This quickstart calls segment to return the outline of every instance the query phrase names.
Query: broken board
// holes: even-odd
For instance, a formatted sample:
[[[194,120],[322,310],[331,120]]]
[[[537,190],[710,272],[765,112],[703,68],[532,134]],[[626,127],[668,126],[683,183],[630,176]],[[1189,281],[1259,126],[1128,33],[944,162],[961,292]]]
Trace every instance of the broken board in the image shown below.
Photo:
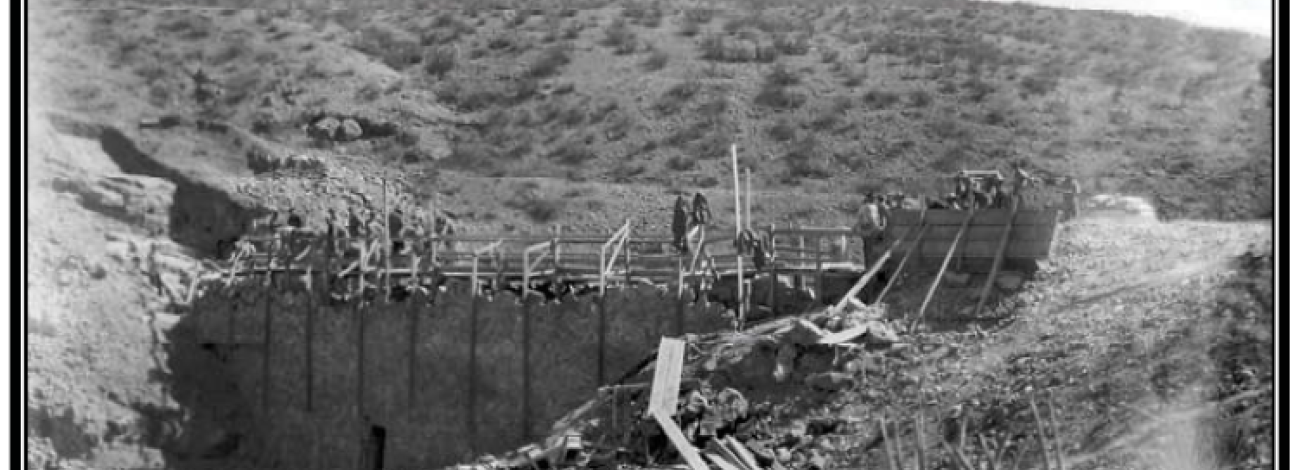
[[[655,372],[650,399],[647,408],[647,414],[653,415],[657,411],[661,412],[666,416],[672,416],[676,414],[681,381],[681,376],[684,358],[685,344],[684,340],[665,337],[661,339],[655,367]]]

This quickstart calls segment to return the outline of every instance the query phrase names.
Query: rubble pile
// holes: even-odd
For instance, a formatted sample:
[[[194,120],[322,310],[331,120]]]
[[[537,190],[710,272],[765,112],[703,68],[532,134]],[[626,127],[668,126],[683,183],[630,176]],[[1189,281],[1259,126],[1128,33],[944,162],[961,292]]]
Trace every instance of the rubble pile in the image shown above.
[[[502,456],[482,457],[476,464],[457,467],[464,469],[602,468],[667,468],[790,469],[831,468],[832,456],[849,436],[872,432],[867,423],[854,423],[833,414],[810,412],[827,406],[838,393],[863,389],[869,381],[885,387],[885,369],[899,360],[899,350],[911,348],[900,340],[896,325],[885,319],[885,306],[851,307],[839,313],[832,308],[798,317],[778,319],[743,332],[686,337],[687,346],[675,408],[669,420],[659,421],[649,409],[653,390],[664,385],[654,380],[654,364],[621,383],[600,388],[596,398],[554,424],[552,437]],[[691,460],[708,465],[701,467],[690,464]]]

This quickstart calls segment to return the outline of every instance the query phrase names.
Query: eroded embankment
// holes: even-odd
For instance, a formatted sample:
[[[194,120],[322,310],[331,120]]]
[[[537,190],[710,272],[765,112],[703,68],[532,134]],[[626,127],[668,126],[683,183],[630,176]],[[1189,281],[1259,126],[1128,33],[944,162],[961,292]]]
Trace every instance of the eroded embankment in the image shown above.
[[[245,233],[252,220],[266,212],[252,201],[238,199],[210,182],[200,180],[162,163],[139,147],[133,138],[125,132],[110,125],[91,122],[51,112],[48,117],[54,128],[63,134],[96,141],[104,152],[123,173],[162,179],[176,185],[169,206],[160,210],[166,210],[166,232],[172,239],[201,253],[216,254],[218,241],[229,239]],[[129,206],[133,201],[122,201]]]
[[[628,371],[640,365],[662,335],[718,331],[731,325],[719,305],[692,305],[650,288],[610,290],[603,301],[595,295],[561,303],[540,304],[533,298],[526,307],[513,295],[476,299],[465,293],[418,294],[398,304],[331,303],[299,286],[275,288],[256,280],[213,291],[201,297],[173,334],[171,355],[176,366],[209,364],[201,374],[176,375],[177,399],[218,421],[217,425],[247,444],[230,456],[316,469],[355,468],[367,446],[378,445],[372,431],[381,430],[386,468],[417,468],[450,464],[478,453],[503,451],[550,433],[550,424],[582,402],[595,387]],[[214,425],[194,422],[190,426],[210,428]]]

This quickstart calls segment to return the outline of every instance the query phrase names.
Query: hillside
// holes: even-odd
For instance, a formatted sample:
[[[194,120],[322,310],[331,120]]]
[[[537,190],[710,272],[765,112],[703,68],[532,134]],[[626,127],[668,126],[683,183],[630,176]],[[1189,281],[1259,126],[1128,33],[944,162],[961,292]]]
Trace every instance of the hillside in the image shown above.
[[[123,123],[170,113],[223,119],[292,150],[316,147],[323,153],[359,156],[405,174],[535,177],[682,188],[727,188],[730,177],[728,146],[735,141],[760,190],[842,194],[890,184],[888,178],[933,178],[961,168],[1006,168],[1017,158],[1046,173],[1078,175],[1089,192],[1128,192],[1152,198],[1166,217],[1255,218],[1271,216],[1271,91],[1260,79],[1261,62],[1272,54],[1265,39],[1147,17],[978,2],[892,1],[863,3],[821,2],[794,6],[779,2],[741,2],[727,10],[664,2],[585,2],[569,8],[527,8],[507,2],[472,3],[458,10],[90,11],[57,16],[45,47],[56,58],[45,70],[55,103]],[[166,136],[166,159],[239,162],[239,156],[176,133]],[[305,128],[327,117],[356,120],[361,128],[342,143],[311,136]],[[209,108],[197,106],[188,74],[200,66],[226,91]],[[439,180],[430,177],[418,190],[427,196]],[[96,74],[61,73],[79,68]]]

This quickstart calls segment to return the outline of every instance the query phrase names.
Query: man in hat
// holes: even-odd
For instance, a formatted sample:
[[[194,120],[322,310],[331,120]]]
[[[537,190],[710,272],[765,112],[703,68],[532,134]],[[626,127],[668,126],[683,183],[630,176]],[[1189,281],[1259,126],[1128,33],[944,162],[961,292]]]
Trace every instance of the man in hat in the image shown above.
[[[863,245],[863,263],[869,265],[874,254],[875,244],[884,239],[883,238],[886,221],[884,213],[880,203],[881,198],[873,192],[867,194],[857,213],[857,219],[856,230],[861,234]]]
[[[1079,216],[1079,203],[1078,199],[1080,196],[1081,188],[1076,178],[1072,177],[1065,177],[1066,194],[1064,195],[1065,209],[1064,220],[1070,220]]]
[[[688,205],[685,199],[682,195],[678,195],[674,204],[671,226],[674,238],[674,246],[680,253],[685,254],[689,252],[686,239],[686,236],[691,217],[688,211]]]
[[[711,212],[707,201],[702,193],[696,192],[692,205],[692,227],[697,225],[702,226],[707,226],[711,220]]]

